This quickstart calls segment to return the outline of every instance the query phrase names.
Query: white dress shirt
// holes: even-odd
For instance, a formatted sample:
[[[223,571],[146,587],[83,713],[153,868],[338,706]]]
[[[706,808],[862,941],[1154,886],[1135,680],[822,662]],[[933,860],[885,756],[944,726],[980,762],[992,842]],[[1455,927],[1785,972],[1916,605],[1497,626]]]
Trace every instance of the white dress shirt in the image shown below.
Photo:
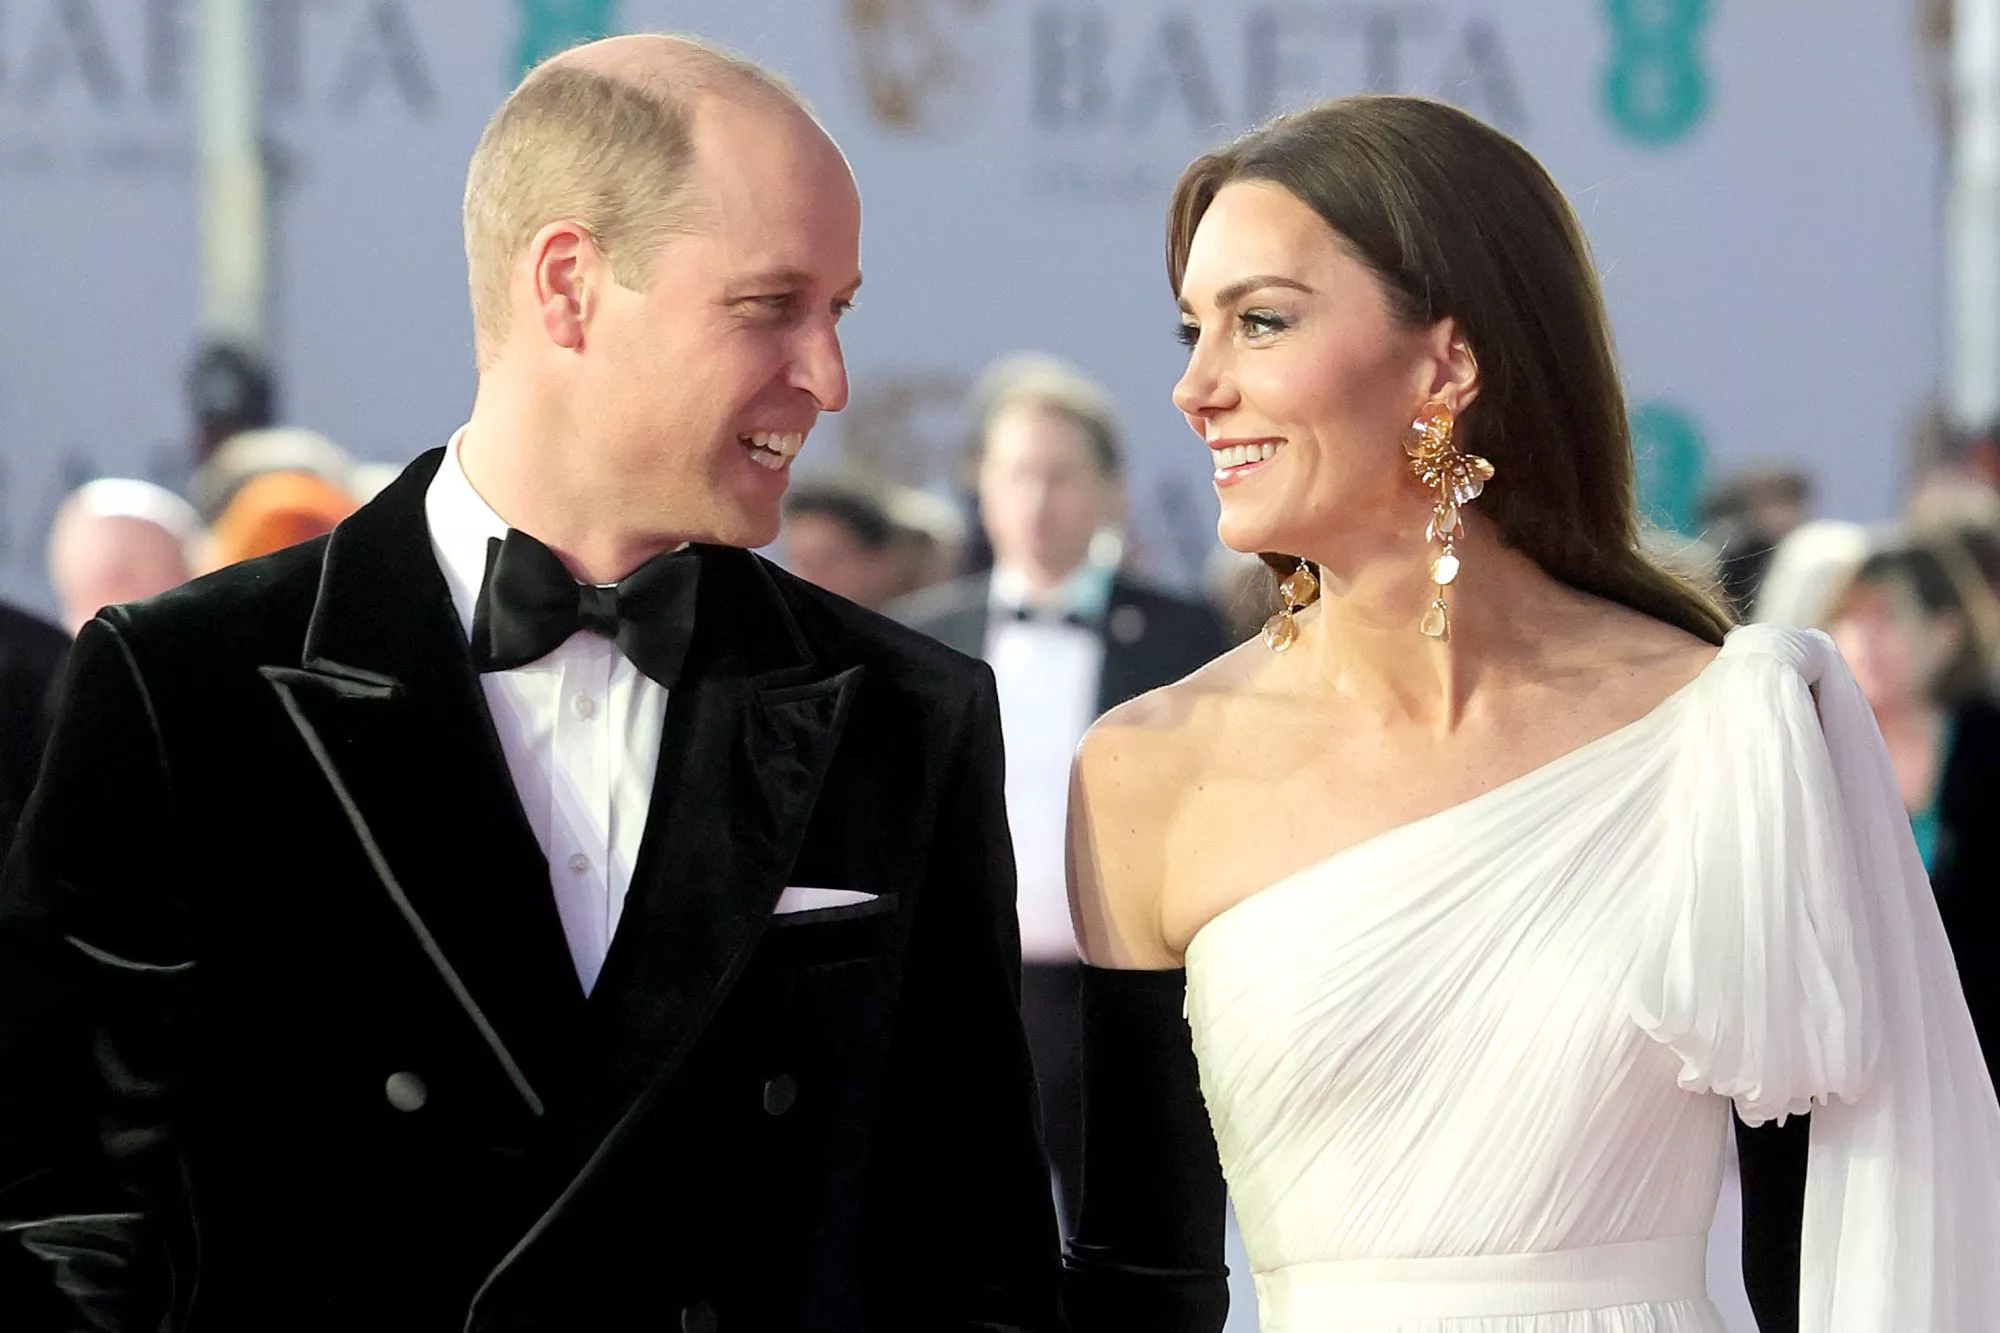
[[[608,639],[581,630],[546,657],[516,669],[482,674],[481,682],[514,784],[530,825],[546,857],[552,889],[571,955],[585,993],[592,991],[618,925],[647,819],[662,734],[668,691],[635,668]],[[453,438],[425,499],[431,542],[469,641],[475,606],[485,575],[488,539],[505,536],[509,525],[474,491],[459,462],[460,430]]]
[[[1000,567],[992,575],[985,657],[996,678],[1006,756],[1005,798],[1016,858],[1018,885],[1017,908],[1024,960],[1035,962],[1075,962],[1078,957],[1066,892],[1065,845],[1070,767],[1078,744],[1097,715],[1105,642],[1096,629],[1065,619],[1072,616],[1093,622],[1102,618],[1110,593],[1110,570],[1087,563],[1050,593],[1036,596],[1016,572]],[[1016,615],[1024,607],[1032,613],[1028,620]]]

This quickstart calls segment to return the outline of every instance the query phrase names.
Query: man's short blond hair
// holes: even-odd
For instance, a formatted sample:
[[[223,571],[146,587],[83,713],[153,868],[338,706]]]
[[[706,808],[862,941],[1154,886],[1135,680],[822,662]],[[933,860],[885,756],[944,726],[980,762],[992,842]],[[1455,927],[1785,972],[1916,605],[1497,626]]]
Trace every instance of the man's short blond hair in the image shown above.
[[[748,59],[698,39],[662,34],[660,56],[635,77],[605,72],[567,54],[553,57],[530,72],[490,120],[471,159],[463,202],[463,220],[478,366],[490,365],[507,334],[511,270],[533,237],[549,223],[571,218],[590,233],[621,286],[643,289],[658,247],[672,235],[690,230],[698,211],[689,183],[694,102],[703,95],[778,97],[811,115],[800,95],[783,78]]]

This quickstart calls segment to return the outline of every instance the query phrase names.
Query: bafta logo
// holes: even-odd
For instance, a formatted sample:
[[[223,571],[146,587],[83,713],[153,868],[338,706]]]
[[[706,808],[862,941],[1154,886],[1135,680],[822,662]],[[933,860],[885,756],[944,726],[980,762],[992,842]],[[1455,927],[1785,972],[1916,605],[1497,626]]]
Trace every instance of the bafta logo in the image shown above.
[[[517,0],[517,26],[509,82],[521,76],[545,59],[582,42],[612,34],[619,30],[616,0]]]
[[[967,28],[991,7],[991,0],[844,0],[845,17],[870,112],[883,127],[905,134],[929,134],[952,128],[962,121],[983,84],[984,68],[968,53]]]

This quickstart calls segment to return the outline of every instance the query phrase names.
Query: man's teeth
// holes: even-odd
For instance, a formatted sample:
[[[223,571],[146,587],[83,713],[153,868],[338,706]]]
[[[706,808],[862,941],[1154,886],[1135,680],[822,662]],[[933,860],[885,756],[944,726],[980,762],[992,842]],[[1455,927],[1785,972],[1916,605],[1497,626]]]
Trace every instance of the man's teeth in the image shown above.
[[[1267,441],[1259,443],[1232,446],[1213,451],[1216,469],[1227,470],[1270,459],[1274,456],[1278,448],[1277,443]]]
[[[759,464],[773,470],[782,470],[800,453],[805,437],[804,433],[792,432],[755,432],[741,437],[749,447],[750,457]]]

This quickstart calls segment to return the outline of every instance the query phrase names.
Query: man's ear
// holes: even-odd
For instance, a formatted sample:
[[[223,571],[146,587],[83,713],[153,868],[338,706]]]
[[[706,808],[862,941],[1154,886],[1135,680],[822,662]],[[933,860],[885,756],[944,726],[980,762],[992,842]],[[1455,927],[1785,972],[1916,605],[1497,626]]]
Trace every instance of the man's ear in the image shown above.
[[[563,219],[545,225],[530,242],[524,261],[530,288],[530,304],[541,330],[552,344],[570,350],[581,350],[604,283],[609,280],[609,265],[590,232],[576,221]]]

